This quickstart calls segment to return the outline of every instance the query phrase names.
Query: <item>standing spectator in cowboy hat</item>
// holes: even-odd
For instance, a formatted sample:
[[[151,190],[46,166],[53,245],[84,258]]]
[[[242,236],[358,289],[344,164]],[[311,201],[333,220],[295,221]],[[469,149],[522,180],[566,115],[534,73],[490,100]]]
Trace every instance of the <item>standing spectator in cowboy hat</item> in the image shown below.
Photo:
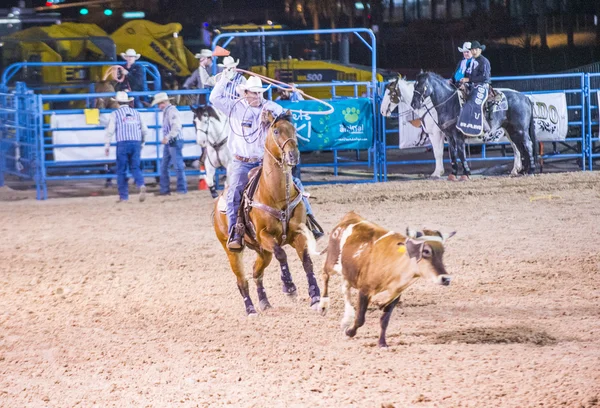
[[[170,103],[170,99],[165,92],[155,94],[151,106],[157,105],[163,112],[163,120],[162,124],[163,136],[161,142],[164,146],[161,164],[160,183],[160,190],[159,195],[170,195],[170,184],[169,167],[172,163],[175,167],[177,178],[177,192],[183,194],[187,193],[187,184],[182,150],[184,143],[182,131],[182,126],[181,115],[177,108]]]
[[[202,49],[201,52],[196,54],[194,58],[199,59],[199,68],[193,72],[191,76],[187,78],[183,85],[183,89],[205,89],[214,86],[214,80],[211,80],[211,76],[209,70],[213,62],[213,52],[209,49]],[[205,104],[205,101],[201,101],[201,104]],[[200,101],[196,100],[196,104]]]
[[[240,72],[237,72],[236,68],[239,63],[239,58],[236,62],[232,56],[226,56],[221,64],[217,64],[223,71],[219,73],[214,77],[214,84],[224,75],[227,79],[227,84],[225,88],[225,91],[231,99],[237,100],[239,97],[244,95],[244,91],[240,91],[240,86],[246,84],[247,80]]]
[[[471,42],[464,42],[462,47],[458,47],[459,52],[463,53],[463,58],[458,64],[453,76],[450,80],[451,83],[455,85],[461,83],[461,79],[464,78],[467,71],[471,66],[473,60],[473,56],[471,50]]]
[[[135,62],[142,56],[133,49],[127,49],[125,53],[120,54],[122,58],[127,62],[122,73],[119,70],[119,74],[117,78],[120,82],[123,77],[122,82],[117,83],[117,91],[139,92],[144,91],[144,71],[142,65]],[[136,97],[136,107],[140,108],[142,105],[140,99]]]
[[[148,129],[138,112],[129,106],[133,98],[129,97],[125,91],[119,91],[113,99],[121,106],[110,114],[105,136],[105,155],[109,157],[111,140],[116,134],[117,149],[116,153],[117,171],[117,180],[119,196],[119,202],[128,201],[127,167],[128,167],[140,191],[139,201],[144,202],[146,194],[146,188],[144,184],[144,179],[140,168],[141,154],[142,149],[148,134]]]

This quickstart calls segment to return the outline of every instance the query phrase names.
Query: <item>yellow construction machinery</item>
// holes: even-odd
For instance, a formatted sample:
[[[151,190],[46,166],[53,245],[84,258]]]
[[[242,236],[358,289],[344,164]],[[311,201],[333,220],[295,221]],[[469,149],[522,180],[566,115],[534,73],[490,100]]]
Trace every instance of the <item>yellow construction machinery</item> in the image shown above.
[[[179,23],[160,25],[146,20],[134,20],[125,24],[109,36],[104,30],[94,24],[67,23],[45,27],[36,27],[14,33],[0,40],[4,45],[2,49],[2,66],[6,67],[15,62],[60,62],[121,61],[120,54],[131,48],[142,55],[142,59],[155,63],[160,69],[164,77],[187,77],[197,68],[198,62],[193,55],[183,44],[183,39],[178,35],[182,28]],[[48,92],[57,92],[61,89],[59,85],[79,84],[95,82],[102,77],[108,66],[83,67],[44,66],[19,75],[19,79],[31,85],[39,85]],[[52,89],[51,85],[56,85],[56,89]]]

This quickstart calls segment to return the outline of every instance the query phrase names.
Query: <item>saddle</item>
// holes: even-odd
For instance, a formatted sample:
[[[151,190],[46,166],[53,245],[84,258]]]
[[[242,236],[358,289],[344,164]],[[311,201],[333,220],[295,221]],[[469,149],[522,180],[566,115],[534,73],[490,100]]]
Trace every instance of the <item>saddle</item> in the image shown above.
[[[255,194],[257,189],[262,171],[262,166],[258,166],[249,172],[249,180],[244,190],[238,211],[237,220],[236,225],[244,228],[244,240],[241,245],[247,243],[251,247],[256,246],[257,242],[256,228],[252,222],[250,217],[250,213],[253,208],[262,210],[281,222],[283,227],[283,233],[282,240],[285,241],[288,227],[288,221],[287,216],[292,213],[296,206],[299,204],[303,197],[302,191],[292,182],[293,187],[295,188],[298,194],[289,204],[287,210],[279,210],[253,200]],[[218,208],[220,212],[226,213],[226,202],[222,194],[219,199]]]

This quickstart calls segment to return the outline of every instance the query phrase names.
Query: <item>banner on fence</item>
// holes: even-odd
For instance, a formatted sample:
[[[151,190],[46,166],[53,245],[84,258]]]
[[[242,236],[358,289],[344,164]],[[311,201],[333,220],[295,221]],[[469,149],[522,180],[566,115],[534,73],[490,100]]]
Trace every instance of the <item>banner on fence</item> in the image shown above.
[[[374,129],[373,122],[372,101],[367,98],[357,98],[353,99],[344,99],[328,101],[335,109],[333,113],[328,115],[314,115],[300,111],[324,111],[328,108],[319,102],[307,100],[294,102],[288,101],[277,101],[283,108],[293,110],[293,120],[297,130],[300,151],[311,151],[341,149],[367,149],[372,146]]]
[[[533,103],[535,131],[537,141],[548,142],[565,141],[568,130],[568,113],[565,93],[546,93],[544,94],[527,95]],[[401,149],[408,148],[428,146],[430,145],[429,137],[419,128],[414,128],[409,122],[413,117],[410,115],[401,117],[399,125],[400,138],[399,139],[399,146]],[[504,131],[500,130],[492,135],[486,135],[485,143],[504,142],[508,142]],[[476,144],[485,142],[480,138],[467,138],[466,142],[472,144]],[[404,112],[411,108],[407,105],[402,103],[399,106],[399,112]],[[600,91],[599,93],[599,104],[600,102]]]
[[[51,128],[56,129],[65,129],[52,131],[53,144],[103,144],[98,147],[86,147],[54,148],[55,161],[99,161],[116,160],[116,147],[111,147],[109,157],[105,156],[104,149],[105,129],[93,129],[99,126],[86,125],[86,116],[82,113],[64,115],[56,114],[51,116]],[[157,125],[162,127],[162,112],[139,112],[149,129],[149,136],[147,142],[160,142],[162,135],[162,128],[157,130],[149,127]],[[183,157],[199,157],[202,149],[196,144],[186,143],[183,148]],[[155,159],[157,155],[157,146],[146,144],[142,152],[142,159]],[[183,136],[185,141],[196,141],[195,127],[183,127]],[[181,111],[183,125],[193,124],[193,111]],[[100,126],[107,126],[109,113],[100,115]],[[161,144],[158,153],[162,158],[163,147]],[[91,130],[67,130],[71,128],[82,129],[88,128]],[[113,137],[112,143],[116,142]]]

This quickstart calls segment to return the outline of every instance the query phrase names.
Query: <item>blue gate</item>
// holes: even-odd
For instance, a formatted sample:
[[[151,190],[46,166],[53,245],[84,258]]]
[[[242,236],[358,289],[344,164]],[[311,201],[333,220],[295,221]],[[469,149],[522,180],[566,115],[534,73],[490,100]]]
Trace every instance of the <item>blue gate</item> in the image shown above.
[[[594,160],[600,159],[600,77],[600,73],[591,73],[586,75],[587,109],[587,129],[588,141],[587,146],[588,166],[590,170],[593,170]]]
[[[44,177],[41,164],[43,160],[40,141],[41,129],[41,118],[39,114],[40,96],[27,89],[24,83],[17,83],[15,92],[10,93],[4,92],[0,94],[0,186],[4,186],[5,178],[9,177],[18,180],[29,180],[34,182],[36,186],[36,195],[39,200],[45,196]]]

